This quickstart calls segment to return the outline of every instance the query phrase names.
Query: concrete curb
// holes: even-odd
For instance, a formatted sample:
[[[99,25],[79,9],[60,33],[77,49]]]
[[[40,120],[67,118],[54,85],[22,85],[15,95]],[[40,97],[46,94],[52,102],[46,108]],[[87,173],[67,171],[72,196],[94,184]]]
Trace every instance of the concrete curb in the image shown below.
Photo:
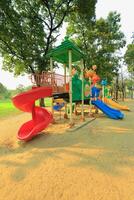
[[[89,123],[95,120],[97,118],[89,118],[91,119],[86,119],[85,121],[78,124],[79,125],[74,125],[74,127],[70,128],[67,129],[68,132],[73,132],[85,126]]]

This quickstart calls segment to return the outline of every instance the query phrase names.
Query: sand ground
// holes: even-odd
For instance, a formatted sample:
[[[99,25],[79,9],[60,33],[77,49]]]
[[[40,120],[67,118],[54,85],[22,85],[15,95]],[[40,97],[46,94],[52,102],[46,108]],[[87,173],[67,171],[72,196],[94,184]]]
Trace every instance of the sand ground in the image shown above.
[[[74,132],[66,132],[67,123],[62,122],[54,125],[50,125],[46,131],[37,137],[30,142],[26,143],[17,141],[16,136],[19,126],[30,118],[30,115],[24,113],[17,116],[4,119],[0,121],[0,200],[134,200],[134,101],[129,101],[125,103],[131,108],[131,112],[124,112],[126,117],[122,120],[112,120],[105,117],[98,118],[82,128]]]

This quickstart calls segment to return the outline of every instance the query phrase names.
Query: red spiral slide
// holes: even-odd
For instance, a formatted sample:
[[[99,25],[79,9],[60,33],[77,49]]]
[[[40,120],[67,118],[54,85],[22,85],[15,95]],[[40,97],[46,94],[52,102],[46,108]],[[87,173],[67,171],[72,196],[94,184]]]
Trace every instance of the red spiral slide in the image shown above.
[[[29,112],[32,113],[32,120],[29,121],[23,124],[20,128],[18,132],[18,139],[26,141],[28,141],[30,140],[43,130],[52,122],[53,118],[52,114],[48,111],[45,109],[38,106],[35,106],[35,100],[37,100],[44,97],[48,97],[52,95],[52,88],[50,87],[38,87],[25,92],[24,92],[12,98],[13,104],[19,109],[25,112]]]

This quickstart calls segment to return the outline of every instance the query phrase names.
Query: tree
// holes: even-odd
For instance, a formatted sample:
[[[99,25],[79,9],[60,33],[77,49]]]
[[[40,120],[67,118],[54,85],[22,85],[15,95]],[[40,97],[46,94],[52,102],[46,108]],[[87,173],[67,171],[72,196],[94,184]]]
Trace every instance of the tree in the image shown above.
[[[4,60],[3,69],[8,71],[13,72],[17,75],[24,73],[24,72],[29,73],[35,73],[36,71],[40,72],[43,70],[48,70],[48,60],[46,56],[48,52],[51,48],[53,44],[57,37],[57,32],[61,26],[68,12],[72,5],[73,0],[60,0],[62,1],[54,0],[49,1],[47,0],[40,0],[36,1],[32,0],[1,0],[0,3],[0,28],[1,32],[0,37],[0,51]]]
[[[133,87],[134,85],[134,81],[131,77],[131,74],[130,77],[129,77],[125,80],[125,84],[127,89],[129,92],[129,98],[130,96],[133,100],[134,96],[134,91]]]
[[[130,44],[127,46],[127,49],[125,55],[124,54],[125,61],[128,67],[128,71],[132,73],[134,72],[134,43]]]
[[[124,59],[127,65],[128,70],[130,74],[129,89],[130,91],[131,89],[131,98],[133,98],[134,83],[134,34],[133,32],[132,39],[132,43],[130,44],[128,44],[127,49],[124,56]]]
[[[36,1],[32,0],[1,0],[0,5],[1,8],[0,13],[1,18],[0,19],[0,28],[1,32],[0,39],[0,51],[4,60],[3,69],[12,72],[16,75],[19,75],[23,73],[37,73],[35,72],[41,73],[42,70],[48,70],[49,68],[48,60],[46,56],[48,52],[52,47],[53,44],[57,37],[57,32],[61,26],[67,14],[69,9],[70,9],[72,0],[51,1],[45,0],[40,0]],[[44,106],[43,99],[41,99],[40,105]]]
[[[21,93],[25,91],[25,89],[24,85],[20,84],[19,84],[16,89],[16,93]]]
[[[68,29],[68,34],[74,36],[75,40],[81,49],[85,52],[86,58],[85,63],[85,67],[90,68],[95,63],[98,67],[97,71],[101,78],[107,78],[109,82],[113,79],[113,75],[117,75],[119,65],[119,61],[122,57],[118,53],[120,49],[124,47],[126,43],[124,35],[121,31],[120,28],[121,27],[120,22],[121,19],[119,14],[116,12],[110,12],[107,18],[105,19],[101,18],[95,21],[95,17],[89,24],[86,20],[84,21],[79,18],[79,24],[78,21],[73,22],[75,23],[70,22]]]
[[[49,62],[47,56],[47,54],[54,44],[58,36],[59,29],[61,28],[63,22],[67,16],[70,17],[72,13],[79,12],[82,17],[82,15],[87,16],[84,11],[86,10],[87,13],[90,13],[89,7],[92,7],[93,0],[86,1],[87,5],[85,7],[85,2],[82,0],[28,0],[0,0],[0,28],[1,32],[0,37],[0,51],[4,60],[3,65],[3,69],[12,72],[16,75],[19,75],[25,73],[40,73],[44,70],[48,71],[49,67]]]
[[[48,52],[52,47],[58,36],[58,32],[61,27],[63,22],[67,16],[71,16],[75,12],[85,16],[85,12],[91,16],[94,13],[90,13],[91,9],[88,8],[93,6],[92,5],[93,0],[86,0],[86,4],[81,0],[36,0],[38,1],[32,0],[0,0],[0,28],[1,32],[0,39],[0,51],[4,60],[3,69],[12,72],[17,75],[24,73],[32,73],[39,72],[39,73],[43,70],[48,70],[49,67],[47,55]]]
[[[0,84],[0,98],[6,99],[4,98],[9,98],[11,95],[10,91],[1,83]]]

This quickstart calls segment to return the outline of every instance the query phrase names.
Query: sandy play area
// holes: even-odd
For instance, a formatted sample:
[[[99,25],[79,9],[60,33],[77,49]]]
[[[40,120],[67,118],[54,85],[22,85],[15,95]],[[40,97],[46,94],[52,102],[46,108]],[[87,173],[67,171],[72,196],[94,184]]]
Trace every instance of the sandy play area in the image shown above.
[[[67,125],[63,123],[62,124],[50,125],[44,133],[27,143],[21,142],[16,139],[17,131],[21,124],[29,119],[30,115],[23,113],[16,116],[7,118],[0,121],[0,200],[134,200],[134,101],[129,101],[124,103],[131,108],[131,112],[124,112],[126,117],[122,120],[114,120],[104,117],[98,118],[82,128],[74,132],[69,132],[65,131]]]

